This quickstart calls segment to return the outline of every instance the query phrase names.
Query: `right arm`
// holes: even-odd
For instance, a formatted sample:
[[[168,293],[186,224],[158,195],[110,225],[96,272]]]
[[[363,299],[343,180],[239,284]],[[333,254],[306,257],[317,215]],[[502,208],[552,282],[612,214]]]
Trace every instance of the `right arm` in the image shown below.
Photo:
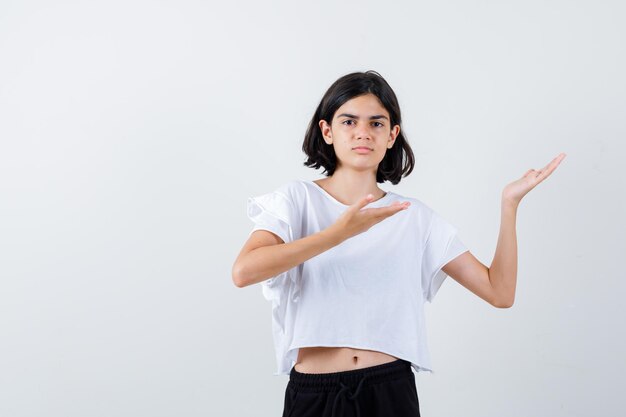
[[[365,197],[358,201],[343,212],[337,221],[325,229],[297,240],[286,243],[277,235],[269,231],[260,229],[253,232],[239,254],[232,268],[232,278],[235,285],[241,288],[266,280],[301,264],[352,237],[367,230],[373,225],[402,210],[408,208],[409,202],[402,203],[394,202],[390,206],[360,210],[369,203],[370,197]]]
[[[345,240],[335,227],[331,226],[319,232],[291,242],[285,243],[275,234],[265,230],[258,230],[254,231],[242,249],[233,266],[232,273],[233,282],[238,287],[245,287],[266,280],[290,269],[314,257],[339,244]]]

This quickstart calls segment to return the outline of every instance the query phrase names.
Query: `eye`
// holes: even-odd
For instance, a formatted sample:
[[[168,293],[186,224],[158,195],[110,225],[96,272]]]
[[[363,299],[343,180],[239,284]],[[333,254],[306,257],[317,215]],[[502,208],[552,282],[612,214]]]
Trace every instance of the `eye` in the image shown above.
[[[376,126],[374,127],[383,127],[384,125],[380,122],[375,121],[375,122],[372,123]],[[342,124],[348,124],[348,122],[353,122],[352,118],[344,121],[343,120]]]

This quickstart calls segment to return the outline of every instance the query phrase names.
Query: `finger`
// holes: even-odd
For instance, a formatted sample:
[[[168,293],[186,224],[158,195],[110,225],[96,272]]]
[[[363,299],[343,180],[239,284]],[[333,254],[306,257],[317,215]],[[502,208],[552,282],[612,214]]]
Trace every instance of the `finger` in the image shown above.
[[[565,157],[566,155],[565,153],[561,153],[548,165],[552,166],[550,168],[550,172],[554,171],[554,170],[561,162]]]
[[[561,153],[551,161],[545,167],[540,170],[536,171],[534,179],[539,183],[546,179],[556,168],[560,163],[566,155],[565,153]],[[533,169],[529,171],[534,171]]]
[[[388,217],[400,211],[405,210],[411,205],[409,201],[400,202],[402,201],[394,201],[391,205],[375,209],[374,209],[379,216]]]
[[[555,159],[549,164],[541,170],[540,169],[537,173],[537,179],[541,180],[542,181],[550,175],[556,168],[560,162],[561,161]]]
[[[560,163],[565,157],[566,155],[565,153],[561,153],[546,165],[541,171],[542,172],[547,172],[547,174],[551,173]]]
[[[374,198],[372,194],[369,194],[367,195],[359,200],[359,201],[352,206],[355,210],[359,210],[371,202]]]
[[[410,203],[409,201],[404,201],[396,200],[392,202],[391,205],[385,207],[394,207],[398,206],[403,207],[407,207],[411,204]],[[383,208],[385,208],[384,206]]]

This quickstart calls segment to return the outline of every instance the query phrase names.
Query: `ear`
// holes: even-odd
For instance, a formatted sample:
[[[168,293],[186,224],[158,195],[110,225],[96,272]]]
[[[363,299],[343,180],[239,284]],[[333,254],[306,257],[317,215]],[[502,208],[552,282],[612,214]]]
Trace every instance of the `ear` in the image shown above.
[[[332,131],[330,125],[323,119],[319,121],[319,125],[324,141],[329,145],[333,144],[332,143]]]
[[[390,136],[387,147],[390,148],[394,145],[396,139],[400,132],[400,125],[395,125],[393,129],[391,129]]]

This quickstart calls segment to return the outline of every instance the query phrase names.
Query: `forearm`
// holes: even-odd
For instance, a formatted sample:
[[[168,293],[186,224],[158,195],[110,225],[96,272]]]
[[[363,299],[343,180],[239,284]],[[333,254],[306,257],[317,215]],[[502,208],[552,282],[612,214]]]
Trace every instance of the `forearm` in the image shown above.
[[[517,271],[517,249],[516,226],[516,217],[518,204],[504,199],[503,198],[501,206],[501,219],[500,228],[496,250],[489,271],[489,276],[491,284],[496,294],[496,298],[499,305],[510,307],[514,303],[516,285]]]
[[[257,283],[278,275],[314,257],[339,244],[346,239],[332,226],[321,231],[288,243],[260,247],[249,252],[239,262],[239,270],[238,275],[243,287]]]

